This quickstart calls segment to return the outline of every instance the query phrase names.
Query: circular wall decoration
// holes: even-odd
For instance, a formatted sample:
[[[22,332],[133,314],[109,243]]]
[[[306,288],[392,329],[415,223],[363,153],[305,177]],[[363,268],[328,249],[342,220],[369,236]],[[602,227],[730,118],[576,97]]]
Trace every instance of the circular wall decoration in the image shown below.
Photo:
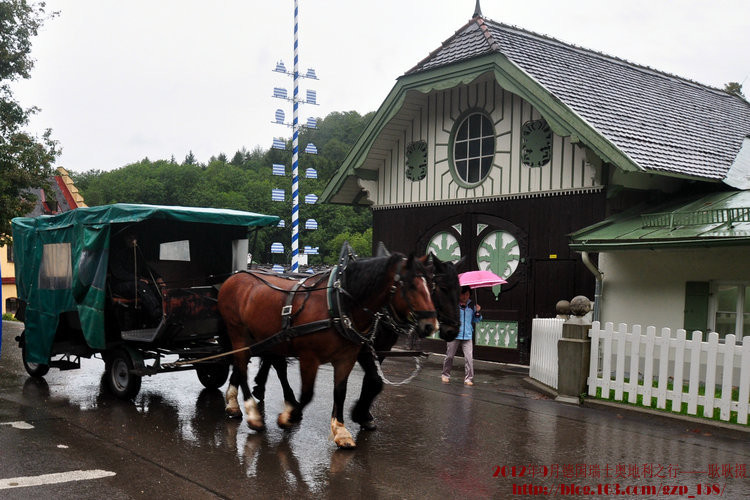
[[[550,127],[544,119],[525,122],[522,126],[521,131],[521,160],[523,164],[532,167],[540,167],[550,162],[552,153],[552,133]]]
[[[507,280],[515,271],[520,261],[520,247],[518,242],[514,236],[508,232],[504,231],[493,231],[483,238],[479,245],[477,253],[477,264],[480,270],[489,270],[501,277]],[[496,296],[499,294],[502,285],[498,285],[492,288]]]
[[[406,178],[412,181],[420,181],[426,177],[427,169],[427,143],[422,140],[414,141],[408,144],[405,151],[406,161]]]
[[[435,233],[435,235],[429,240],[425,253],[428,254],[431,252],[440,260],[444,262],[450,261],[455,263],[461,259],[461,254],[460,243],[454,235],[446,231]]]

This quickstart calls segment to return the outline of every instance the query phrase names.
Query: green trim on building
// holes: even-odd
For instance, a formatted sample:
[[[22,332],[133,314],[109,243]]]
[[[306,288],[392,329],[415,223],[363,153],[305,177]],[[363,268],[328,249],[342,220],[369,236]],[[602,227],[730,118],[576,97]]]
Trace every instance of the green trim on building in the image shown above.
[[[570,248],[579,251],[595,251],[664,248],[686,248],[743,245],[750,245],[750,191],[732,191],[713,193],[697,197],[670,201],[657,207],[644,205],[610,217],[598,223],[570,234]]]
[[[484,320],[475,324],[475,345],[500,348],[518,349],[518,321],[490,321]]]
[[[348,176],[357,175],[376,139],[402,107],[408,92],[413,91],[425,94],[468,84],[484,74],[491,73],[501,87],[521,97],[537,109],[547,122],[554,133],[563,137],[572,136],[591,149],[606,162],[611,163],[626,171],[644,171],[634,161],[598,132],[574,111],[553,95],[537,81],[501,53],[494,53],[459,63],[401,77],[384,101],[322,193],[321,202],[329,202],[342,186]]]

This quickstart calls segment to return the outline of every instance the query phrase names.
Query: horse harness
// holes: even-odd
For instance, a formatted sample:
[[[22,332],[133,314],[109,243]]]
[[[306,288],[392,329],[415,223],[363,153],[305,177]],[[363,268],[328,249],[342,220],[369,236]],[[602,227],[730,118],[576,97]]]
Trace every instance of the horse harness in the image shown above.
[[[326,288],[329,315],[327,319],[292,326],[294,318],[301,313],[312,291],[324,289],[323,287],[318,288],[322,273],[301,278],[289,276],[288,279],[298,279],[290,290],[276,286],[263,278],[262,274],[278,276],[277,274],[256,272],[248,273],[274,290],[287,293],[286,301],[281,311],[282,323],[281,330],[271,336],[248,347],[253,355],[257,355],[279,344],[290,341],[295,338],[307,335],[333,327],[343,337],[355,343],[372,345],[374,335],[381,321],[389,321],[395,326],[392,320],[396,319],[396,324],[403,323],[391,306],[389,313],[367,311],[372,312],[373,322],[365,331],[361,332],[356,329],[344,306],[342,295],[355,300],[346,289],[345,277],[348,264],[356,257],[346,244],[342,250],[338,265],[331,270]],[[407,321],[414,322],[424,318],[436,317],[436,311],[423,311],[415,310],[406,298],[401,272],[403,265],[403,260],[398,267],[389,294],[394,295],[398,288],[397,284],[401,284],[401,292],[410,309]],[[293,302],[296,294],[301,292],[306,294],[302,305],[293,313]],[[306,280],[319,276],[318,281],[311,287],[305,287]],[[387,300],[390,306],[391,300]]]

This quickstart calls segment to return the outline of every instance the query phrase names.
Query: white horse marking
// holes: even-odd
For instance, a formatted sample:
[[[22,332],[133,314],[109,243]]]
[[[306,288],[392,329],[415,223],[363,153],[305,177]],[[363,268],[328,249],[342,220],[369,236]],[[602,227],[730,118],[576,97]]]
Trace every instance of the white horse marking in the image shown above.
[[[226,409],[229,410],[239,410],[238,395],[238,388],[230,384],[226,391],[225,398],[226,404],[227,402]]]

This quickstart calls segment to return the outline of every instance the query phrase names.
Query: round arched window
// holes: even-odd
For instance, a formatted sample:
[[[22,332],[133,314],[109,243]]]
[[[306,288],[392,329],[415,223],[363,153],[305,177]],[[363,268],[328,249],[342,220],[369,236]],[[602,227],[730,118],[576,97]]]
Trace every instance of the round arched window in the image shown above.
[[[490,171],[493,162],[495,150],[495,133],[493,124],[489,117],[481,112],[471,112],[460,121],[454,133],[453,146],[453,163],[456,174],[460,180],[467,184],[477,184],[486,178]]]
[[[440,260],[444,262],[458,262],[461,258],[461,251],[460,244],[454,235],[446,231],[442,231],[433,236],[428,243],[426,253],[432,253]]]

